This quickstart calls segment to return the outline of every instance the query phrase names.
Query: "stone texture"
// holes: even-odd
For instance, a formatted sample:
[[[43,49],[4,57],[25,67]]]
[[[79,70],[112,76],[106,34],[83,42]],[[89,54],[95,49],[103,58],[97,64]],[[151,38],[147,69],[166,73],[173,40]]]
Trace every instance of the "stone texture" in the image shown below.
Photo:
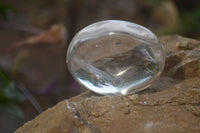
[[[178,36],[174,36],[172,37],[162,37],[161,40],[164,45],[165,45],[166,53],[166,58],[165,73],[166,73],[170,76],[176,79],[185,79],[197,76],[198,77],[200,77],[200,42],[196,40],[185,38]]]
[[[62,101],[53,107],[47,110],[38,116],[33,120],[28,122],[16,131],[16,133],[91,133],[108,133],[112,132],[117,133],[135,132],[140,133],[174,133],[185,132],[189,133],[200,132],[200,64],[200,51],[200,42],[195,40],[185,38],[178,36],[168,36],[160,38],[162,43],[163,43],[166,50],[166,66],[163,75],[147,89],[139,93],[126,96],[101,96],[90,92],[86,92],[80,95],[67,100]]]

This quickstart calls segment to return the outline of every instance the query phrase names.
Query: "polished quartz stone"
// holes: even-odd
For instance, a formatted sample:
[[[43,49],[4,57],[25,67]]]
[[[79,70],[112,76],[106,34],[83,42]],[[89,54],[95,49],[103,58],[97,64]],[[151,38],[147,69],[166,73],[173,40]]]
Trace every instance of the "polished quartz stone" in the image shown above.
[[[162,45],[157,38],[152,32],[145,28],[139,25],[132,23],[124,21],[116,20],[109,20],[105,21],[101,21],[88,26],[77,33],[71,42],[68,49],[67,56],[67,61],[68,67],[71,73],[76,80],[83,86],[89,89],[94,92],[101,94],[127,95],[128,94],[140,91],[146,88],[160,75],[162,71],[164,66],[165,58],[164,51]]]

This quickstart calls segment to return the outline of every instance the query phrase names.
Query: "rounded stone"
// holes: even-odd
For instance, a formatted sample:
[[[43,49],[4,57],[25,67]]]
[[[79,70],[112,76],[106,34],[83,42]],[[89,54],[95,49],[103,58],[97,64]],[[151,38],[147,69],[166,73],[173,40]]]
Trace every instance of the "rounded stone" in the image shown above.
[[[136,92],[140,91],[146,88],[160,75],[163,70],[165,61],[165,56],[162,44],[160,42],[156,36],[149,30],[139,25],[130,22],[117,20],[108,20],[102,21],[89,25],[76,34],[70,43],[67,54],[67,62],[68,68],[71,73],[76,80],[83,86],[89,89],[94,92],[105,95],[109,94],[120,95],[125,95]]]

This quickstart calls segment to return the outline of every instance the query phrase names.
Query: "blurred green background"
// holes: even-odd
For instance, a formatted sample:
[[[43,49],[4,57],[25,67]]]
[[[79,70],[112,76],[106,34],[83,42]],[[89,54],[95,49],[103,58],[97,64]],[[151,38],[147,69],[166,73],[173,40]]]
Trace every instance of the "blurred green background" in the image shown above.
[[[144,26],[150,29],[158,36],[171,35],[175,34],[200,40],[200,0],[112,0],[17,0],[1,0],[0,3],[0,131],[3,133],[9,133],[14,131],[26,122],[32,119],[44,110],[54,105],[64,99],[77,95],[83,91],[80,87],[71,77],[66,67],[65,59],[67,47],[71,39],[79,30],[88,25],[95,22],[108,19],[117,19],[130,21]],[[32,37],[37,36],[51,28],[53,25],[53,31],[50,37],[40,38],[31,46],[20,46],[16,49],[12,49],[12,45],[16,45],[20,42],[26,44],[23,40]],[[8,48],[12,50],[5,50]]]

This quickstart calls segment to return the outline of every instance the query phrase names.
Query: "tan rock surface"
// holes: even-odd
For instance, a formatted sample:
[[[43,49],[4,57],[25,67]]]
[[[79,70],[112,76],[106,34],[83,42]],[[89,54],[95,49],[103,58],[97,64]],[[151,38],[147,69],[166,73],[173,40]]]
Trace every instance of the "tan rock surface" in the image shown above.
[[[200,62],[200,42],[178,36],[170,36],[161,38],[161,41],[164,45],[166,50],[166,65],[165,70],[162,76],[146,90],[139,93],[126,96],[101,96],[90,92],[86,92],[76,97],[61,102],[39,115],[33,120],[28,122],[16,131],[16,133],[133,133],[177,133],[182,132],[189,133],[200,132]]]

